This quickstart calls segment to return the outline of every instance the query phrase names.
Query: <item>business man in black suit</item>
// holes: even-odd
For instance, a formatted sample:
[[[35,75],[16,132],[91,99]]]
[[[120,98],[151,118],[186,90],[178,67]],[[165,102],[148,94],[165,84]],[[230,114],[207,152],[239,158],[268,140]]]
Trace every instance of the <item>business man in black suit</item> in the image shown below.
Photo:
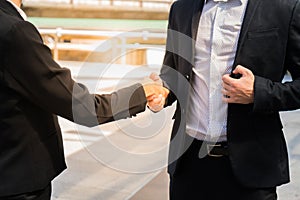
[[[132,116],[144,110],[148,99],[150,101],[160,94],[164,95],[168,92],[158,85],[146,85],[136,84],[107,95],[98,95],[90,94],[88,90],[84,85],[74,82],[68,69],[62,68],[53,60],[49,48],[44,45],[40,35],[34,26],[23,19],[27,16],[20,8],[21,1],[17,0],[10,1],[6,0],[0,0],[0,86],[1,90],[0,101],[0,200],[49,200],[51,195],[51,180],[61,173],[66,167],[64,156],[61,132],[56,115],[86,126],[94,126],[115,120]]]
[[[293,110],[300,108],[300,4],[298,0],[231,0],[219,2],[211,0],[178,0],[171,7],[169,18],[169,26],[166,55],[160,77],[171,90],[166,102],[167,107],[177,100],[177,108],[174,116],[175,120],[172,132],[169,156],[170,192],[170,199],[202,199],[206,200],[217,199],[235,199],[240,200],[249,199],[254,200],[277,199],[276,187],[289,181],[289,170],[287,150],[280,119],[279,111]],[[288,69],[294,81],[282,83],[283,78]],[[155,111],[161,110],[156,107]]]

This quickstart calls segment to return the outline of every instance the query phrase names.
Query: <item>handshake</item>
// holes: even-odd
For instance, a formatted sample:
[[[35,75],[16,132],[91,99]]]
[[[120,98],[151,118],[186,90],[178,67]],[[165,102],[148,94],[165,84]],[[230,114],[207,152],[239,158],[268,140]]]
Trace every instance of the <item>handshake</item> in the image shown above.
[[[147,105],[150,110],[154,112],[158,112],[162,110],[164,108],[165,102],[166,99],[169,93],[169,90],[164,87],[163,88],[162,82],[160,78],[157,74],[153,73],[149,76],[148,81],[146,81],[143,85],[144,90],[147,101]]]

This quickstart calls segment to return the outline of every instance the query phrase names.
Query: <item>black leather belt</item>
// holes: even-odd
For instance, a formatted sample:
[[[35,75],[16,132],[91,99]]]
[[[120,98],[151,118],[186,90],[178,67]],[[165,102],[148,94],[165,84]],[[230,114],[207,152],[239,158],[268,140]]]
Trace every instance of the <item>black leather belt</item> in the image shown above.
[[[213,157],[218,157],[227,156],[229,155],[228,146],[226,142],[215,143],[214,145],[214,143],[208,144],[210,143],[203,142],[203,143],[206,147],[207,151],[207,155]]]

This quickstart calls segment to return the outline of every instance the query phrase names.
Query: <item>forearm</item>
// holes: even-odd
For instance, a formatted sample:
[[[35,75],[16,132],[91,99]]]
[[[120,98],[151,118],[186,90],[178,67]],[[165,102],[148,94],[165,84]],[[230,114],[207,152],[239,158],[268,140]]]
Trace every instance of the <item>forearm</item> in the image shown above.
[[[270,80],[262,77],[256,76],[254,86],[254,111],[263,112],[267,112],[282,111],[300,109],[300,79],[296,79],[291,82],[283,83],[277,82],[273,82]]]

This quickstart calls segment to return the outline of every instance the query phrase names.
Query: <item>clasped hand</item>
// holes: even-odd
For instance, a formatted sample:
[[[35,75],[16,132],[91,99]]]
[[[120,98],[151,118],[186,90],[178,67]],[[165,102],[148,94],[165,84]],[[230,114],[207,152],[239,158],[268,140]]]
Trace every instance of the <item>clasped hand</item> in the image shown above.
[[[227,74],[222,77],[223,83],[223,91],[222,89],[223,97],[223,101],[228,103],[232,103],[245,104],[253,103],[254,99],[254,81],[255,77],[252,72],[248,69],[240,65],[238,65],[233,72],[233,74],[239,74],[242,76],[238,79],[233,78],[228,74]]]
[[[163,88],[162,82],[160,78],[157,74],[153,73],[149,76],[149,77],[151,81],[143,85],[145,93],[145,95],[147,99],[147,104],[148,108],[154,112],[158,112],[163,109],[164,105],[165,105],[165,101],[169,93],[169,90],[164,87]]]

